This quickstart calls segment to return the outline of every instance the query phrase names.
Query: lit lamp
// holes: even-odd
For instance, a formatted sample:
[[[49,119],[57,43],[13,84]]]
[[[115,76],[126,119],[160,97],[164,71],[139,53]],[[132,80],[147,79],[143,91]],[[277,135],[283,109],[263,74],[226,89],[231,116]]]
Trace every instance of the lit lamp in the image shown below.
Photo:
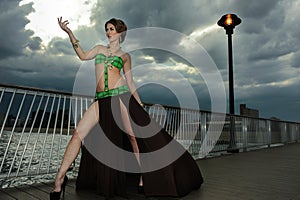
[[[222,27],[226,30],[226,34],[233,34],[233,30],[235,27],[236,26],[240,24],[241,23],[241,19],[239,18],[234,14],[227,14],[223,16],[222,17],[218,22],[217,24]]]
[[[237,152],[240,150],[236,149],[235,137],[235,126],[234,117],[233,115],[235,114],[234,107],[234,85],[233,72],[232,43],[232,39],[233,29],[238,25],[241,23],[241,19],[239,18],[234,14],[225,14],[217,23],[217,24],[225,29],[228,36],[228,51],[229,77],[229,95],[230,123],[230,144],[228,150],[230,152]]]

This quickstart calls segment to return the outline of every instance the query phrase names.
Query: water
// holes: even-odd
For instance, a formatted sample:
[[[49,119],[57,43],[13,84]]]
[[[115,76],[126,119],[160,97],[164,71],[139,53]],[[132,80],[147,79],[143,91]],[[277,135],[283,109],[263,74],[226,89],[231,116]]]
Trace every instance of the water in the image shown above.
[[[29,184],[40,182],[45,182],[51,180],[53,181],[56,172],[60,163],[70,136],[66,135],[54,134],[49,131],[41,133],[31,133],[25,132],[23,135],[19,132],[4,131],[0,139],[0,161],[1,165],[0,178],[0,187],[4,188],[18,185]],[[78,158],[76,162],[80,162]]]

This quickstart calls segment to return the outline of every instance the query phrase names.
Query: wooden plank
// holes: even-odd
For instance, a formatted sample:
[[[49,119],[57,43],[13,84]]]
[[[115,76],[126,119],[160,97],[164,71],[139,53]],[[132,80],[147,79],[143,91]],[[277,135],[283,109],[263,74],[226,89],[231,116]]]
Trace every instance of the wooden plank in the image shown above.
[[[1,189],[0,190],[0,200],[16,200],[16,198],[14,198],[5,192],[5,190]]]
[[[197,162],[204,177],[204,183],[199,190],[193,192],[180,199],[189,200],[194,200],[198,199],[213,200],[219,199],[226,200],[276,200],[289,199],[293,200],[300,199],[300,143],[286,145],[285,146],[268,149],[263,149],[254,151],[228,155],[213,158],[198,160]],[[17,199],[25,200],[44,199],[49,199],[49,192],[52,190],[53,182],[46,182],[48,183],[37,184],[12,188],[0,189],[0,199],[6,200]],[[66,190],[65,200],[69,199],[76,200],[84,200],[105,199],[105,197],[98,195],[95,191],[85,190],[76,192],[75,187],[75,180],[73,179],[68,182]],[[170,200],[170,198],[164,197],[146,198],[142,195],[136,194],[129,194],[129,199],[140,200],[144,199],[163,200]],[[114,198],[116,199],[125,200],[122,198]]]
[[[27,193],[23,191],[19,190],[16,188],[7,188],[6,187],[5,192],[11,196],[12,196],[16,199],[25,200],[37,200],[40,199]]]
[[[295,199],[300,196],[300,172],[299,174],[300,159],[299,155],[300,151],[300,144],[292,144],[287,146],[242,153],[201,160],[197,161],[200,167],[204,176],[205,182],[202,188],[193,195],[193,199],[199,198],[208,200],[212,199],[253,199],[257,200],[274,199]],[[190,199],[192,195],[189,195],[183,199]]]
[[[40,188],[44,186],[41,184],[38,184],[34,185],[30,185],[18,187],[16,187],[17,189],[23,192],[25,192],[41,200],[49,200],[49,193],[46,192],[40,189]]]

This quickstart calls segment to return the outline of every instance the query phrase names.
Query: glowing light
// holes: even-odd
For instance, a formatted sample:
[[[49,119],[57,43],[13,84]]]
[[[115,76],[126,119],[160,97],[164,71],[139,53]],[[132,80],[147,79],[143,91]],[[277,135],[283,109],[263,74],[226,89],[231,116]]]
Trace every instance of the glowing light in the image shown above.
[[[225,22],[226,26],[227,24],[228,26],[233,24],[233,20],[231,16],[231,14],[227,14]]]

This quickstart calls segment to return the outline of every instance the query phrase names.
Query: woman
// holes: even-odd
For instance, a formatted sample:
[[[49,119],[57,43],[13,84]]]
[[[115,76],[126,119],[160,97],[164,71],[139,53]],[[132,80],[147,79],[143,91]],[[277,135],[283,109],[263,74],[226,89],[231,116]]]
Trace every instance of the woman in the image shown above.
[[[65,152],[61,165],[56,176],[53,192],[50,193],[50,199],[59,199],[62,190],[64,194],[64,189],[67,182],[66,172],[79,153],[82,141],[98,122],[106,137],[117,146],[127,151],[131,151],[134,153],[137,165],[142,168],[147,161],[140,160],[140,153],[147,153],[155,151],[165,146],[171,142],[172,138],[161,128],[155,135],[148,138],[140,137],[136,137],[138,132],[141,136],[144,132],[132,123],[138,124],[138,126],[147,126],[151,120],[147,112],[143,109],[143,105],[140,99],[133,81],[131,70],[131,59],[129,54],[122,51],[120,45],[125,39],[127,28],[125,23],[121,20],[112,18],[105,23],[106,36],[109,42],[108,46],[98,45],[87,51],[83,51],[78,41],[68,27],[69,21],[64,21],[61,17],[57,19],[60,26],[68,35],[76,53],[81,60],[88,60],[95,59],[96,87],[96,101],[87,109],[75,130]],[[184,153],[175,161],[167,166],[152,172],[142,172],[138,176],[133,176],[137,182],[139,191],[143,191],[146,196],[181,196],[185,195],[192,190],[199,188],[203,181],[200,171],[192,157],[185,150]],[[94,187],[100,193],[108,197],[116,195],[121,196],[127,196],[126,184],[129,179],[128,173],[110,167],[99,161],[92,156],[87,149],[83,148],[80,167],[76,185],[78,189],[89,187]],[[182,150],[182,146],[176,143],[174,150]],[[112,159],[117,158],[112,155],[109,148],[107,155]],[[120,73],[123,69],[125,79],[123,79]],[[127,160],[122,160],[126,166]],[[92,180],[92,176],[97,178]],[[155,126],[156,130],[159,125]],[[119,124],[120,120],[122,125]]]

